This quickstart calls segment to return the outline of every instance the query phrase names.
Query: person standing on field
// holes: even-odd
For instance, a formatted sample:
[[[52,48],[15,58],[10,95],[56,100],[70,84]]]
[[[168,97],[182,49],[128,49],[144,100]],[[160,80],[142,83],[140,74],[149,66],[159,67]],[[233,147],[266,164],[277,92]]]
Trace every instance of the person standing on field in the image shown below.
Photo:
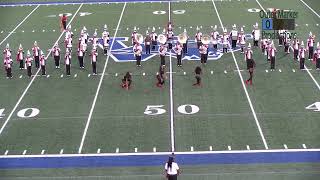
[[[177,180],[178,175],[180,174],[180,170],[178,165],[175,161],[174,163],[174,157],[172,156],[170,156],[167,163],[165,165],[165,174],[167,179],[170,180]]]

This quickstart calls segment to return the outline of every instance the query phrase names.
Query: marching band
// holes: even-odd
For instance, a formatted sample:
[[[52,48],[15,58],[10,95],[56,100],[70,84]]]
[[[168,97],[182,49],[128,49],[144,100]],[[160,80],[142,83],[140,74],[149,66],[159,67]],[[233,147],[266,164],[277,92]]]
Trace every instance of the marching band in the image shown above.
[[[186,28],[181,34],[175,36],[172,22],[168,22],[167,26],[160,35],[157,34],[154,26],[150,34],[148,30],[145,37],[137,32],[137,28],[134,27],[131,37],[133,47],[133,51],[137,66],[140,67],[143,53],[143,44],[145,47],[145,52],[147,55],[158,53],[160,58],[160,69],[157,76],[158,81],[157,86],[161,88],[164,84],[165,75],[164,68],[166,64],[165,59],[168,54],[174,53],[177,59],[177,66],[182,67],[183,58],[188,55],[188,36]],[[201,64],[206,65],[211,47],[214,53],[221,49],[223,54],[233,49],[240,47],[240,52],[244,54],[250,78],[246,80],[246,84],[252,84],[253,73],[255,66],[255,62],[253,56],[253,50],[250,43],[246,46],[247,39],[244,30],[244,26],[240,27],[239,33],[235,23],[229,33],[225,27],[221,36],[217,29],[217,25],[212,26],[212,32],[208,35],[202,33],[198,25],[196,29],[195,40],[196,46],[199,51]],[[315,45],[315,36],[310,32],[306,41],[306,48],[303,41],[297,37],[290,37],[290,33],[286,30],[278,30],[278,38],[279,46],[284,46],[284,51],[287,55],[293,50],[293,59],[300,64],[299,68],[304,70],[306,57],[316,65],[316,69],[320,71],[320,46],[319,42]],[[92,71],[93,75],[97,75],[98,46],[102,48],[104,55],[108,55],[110,43],[110,36],[107,25],[104,24],[101,39],[97,35],[97,28],[90,39],[85,25],[81,31],[77,47],[77,52],[80,69],[84,69],[84,57],[86,56],[88,41],[92,46],[92,50],[89,56],[91,56]],[[28,77],[32,77],[32,65],[34,60],[35,67],[41,69],[42,75],[46,75],[46,58],[43,51],[35,40],[32,49],[32,56],[28,49],[25,57],[23,46],[20,44],[16,54],[16,60],[19,65],[19,70],[26,69]],[[256,48],[261,48],[261,52],[267,57],[267,61],[270,62],[270,67],[271,71],[275,70],[277,50],[274,43],[271,39],[261,39],[261,33],[257,22],[253,27],[252,33],[253,45]],[[70,24],[65,30],[65,48],[64,63],[67,77],[71,75],[72,46],[73,34]],[[3,61],[7,79],[12,77],[12,67],[13,63],[11,55],[12,52],[8,43],[3,51]],[[56,43],[53,48],[48,50],[50,55],[53,57],[56,70],[60,68],[60,57],[62,53],[59,47],[60,43]],[[198,66],[195,71],[196,75],[197,85],[201,84],[201,75],[202,69]]]

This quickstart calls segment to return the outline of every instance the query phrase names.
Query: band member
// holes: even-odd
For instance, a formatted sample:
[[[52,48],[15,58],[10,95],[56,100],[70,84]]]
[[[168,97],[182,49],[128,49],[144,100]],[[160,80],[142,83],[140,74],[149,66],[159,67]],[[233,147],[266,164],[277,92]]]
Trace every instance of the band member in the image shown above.
[[[89,35],[87,32],[87,30],[85,26],[84,26],[82,30],[81,29],[81,34],[83,34],[83,38],[85,39],[85,44],[87,44],[88,43]]]
[[[20,70],[24,69],[24,53],[21,43],[19,46],[19,50],[18,48],[16,59],[18,63],[19,61],[19,66]]]
[[[314,53],[314,57],[316,61],[316,69],[319,70],[320,70],[320,44],[318,41],[317,45],[317,49]]]
[[[84,51],[83,47],[85,44],[86,43],[82,43],[78,49],[78,57],[79,65],[81,69],[84,69],[84,55],[85,49]]]
[[[208,44],[203,41],[202,40],[203,44],[200,46],[199,50],[201,57],[201,63],[205,65],[207,61],[208,53]]]
[[[167,24],[167,31],[173,31],[173,26],[172,22],[169,21]]]
[[[165,68],[164,66],[160,66],[159,69],[159,71],[156,77],[157,77],[157,81],[158,81],[156,85],[158,87],[162,88],[165,82],[166,77],[165,74],[164,70],[165,72]]]
[[[60,27],[61,25],[61,31],[67,30],[66,29],[67,22],[67,18],[66,14],[63,14],[61,18],[61,22]]]
[[[32,60],[33,60],[31,56],[29,49],[27,52],[27,56],[25,60],[26,67],[27,71],[27,74],[30,78],[32,74],[31,67],[32,69]]]
[[[299,40],[300,39],[295,38],[293,41],[294,56],[294,60],[298,60],[299,48],[299,43],[300,45]]]
[[[4,65],[6,72],[7,76],[7,80],[9,78],[12,78],[12,60],[10,56],[7,56],[4,61]]]
[[[184,28],[184,33],[186,37],[186,39],[185,43],[181,44],[183,45],[183,54],[187,54],[188,52],[188,44],[187,46],[189,37],[187,34],[186,28],[185,30]]]
[[[309,60],[312,60],[312,57],[314,53],[313,54],[314,49],[314,45],[315,37],[312,33],[311,31],[309,34],[309,37],[307,41],[308,47],[309,56],[308,57]]]
[[[60,68],[60,49],[57,43],[54,45],[54,46],[52,51],[51,51],[54,58],[55,63],[55,67],[56,69]]]
[[[78,40],[78,44],[77,49],[78,51],[80,47],[82,44],[85,44],[85,40],[83,31],[81,31],[80,36]]]
[[[290,52],[290,48],[289,48],[291,44],[291,39],[289,37],[290,32],[289,34],[289,32],[285,30],[284,33],[284,52],[287,54],[291,53]]]
[[[132,81],[132,77],[130,73],[131,72],[126,72],[126,73],[123,79],[122,80],[122,86],[121,84],[122,88],[124,88],[128,90],[130,89]]]
[[[221,41],[223,45],[223,53],[227,53],[228,49],[229,40],[229,36],[227,34],[227,29],[225,28],[223,32],[223,35]]]
[[[249,70],[249,65],[250,61],[254,58],[252,58],[253,52],[251,49],[251,45],[250,42],[245,53],[245,58],[247,65],[247,70]]]
[[[271,64],[271,71],[274,71],[275,67],[276,53],[277,51],[273,42],[272,40],[270,48],[268,55],[269,53]]]
[[[134,26],[134,30],[131,36],[132,43],[133,47],[137,41],[137,28],[135,27]]]
[[[144,40],[145,44],[146,54],[151,54],[151,49],[150,48],[152,41],[151,35],[150,37],[148,30],[147,32],[146,30],[146,36]]]
[[[267,46],[267,41],[269,40],[265,39],[262,39],[260,43],[261,50],[262,54],[267,55],[267,50],[266,52]]]
[[[67,37],[65,40],[65,48],[68,49],[68,50],[71,54],[72,50],[72,38],[71,37]]]
[[[11,59],[11,52],[12,52],[10,48],[8,42],[6,46],[6,47],[3,51],[3,62],[5,62],[5,60],[9,55]]]
[[[304,69],[305,58],[306,54],[306,47],[305,49],[304,44],[302,40],[301,45],[299,49],[299,56],[298,54],[300,63],[300,69]]]
[[[196,83],[193,84],[193,86],[202,86],[201,79],[202,70],[201,67],[197,66],[195,69],[195,75]]]
[[[213,47],[214,50],[217,50],[218,46],[216,45],[218,45],[219,33],[217,30],[217,25],[215,25],[213,29],[213,33],[212,31],[211,35]]]
[[[165,44],[161,44],[159,48],[159,53],[161,62],[161,66],[165,66],[165,57],[167,50],[167,48]]]
[[[65,61],[66,71],[66,75],[69,76],[71,75],[70,68],[71,70],[71,52],[67,49],[66,48]]]
[[[238,38],[238,32],[236,28],[236,27],[235,23],[232,27],[233,27],[233,29],[230,33],[230,37],[232,41],[232,47],[233,49],[237,46],[236,45]]]
[[[152,51],[155,51],[157,44],[157,34],[155,32],[155,27],[153,27],[152,30],[151,35],[152,47]]]
[[[258,47],[259,46],[258,43],[260,39],[260,29],[258,29],[258,24],[257,22],[254,26],[253,24],[254,30],[252,31],[253,39],[253,46]]]
[[[94,47],[98,45],[98,43],[99,39],[97,35],[99,34],[97,34],[97,30],[96,28],[94,34],[93,32],[93,37],[88,40],[92,43],[93,48]]]
[[[238,37],[237,43],[240,44],[241,49],[241,53],[244,53],[244,49],[246,41],[245,43],[245,39],[246,40],[243,28],[242,26]]]
[[[245,82],[246,84],[250,83],[250,85],[252,85],[253,75],[255,66],[255,62],[252,58],[249,62],[249,67],[248,71],[250,76],[249,79],[248,78]]]
[[[71,25],[69,25],[66,30],[65,35],[65,39],[69,38],[73,38],[73,33],[71,27]]]
[[[180,67],[182,66],[182,48],[183,48],[180,42],[178,41],[173,50],[175,51],[177,58],[177,66]]]
[[[272,44],[273,40],[272,42],[269,38],[267,41],[266,53],[267,55],[267,61],[270,61],[271,60],[271,56],[270,53],[272,48]]]
[[[165,165],[165,170],[166,178],[169,180],[177,180],[180,173],[180,170],[178,164],[174,162],[174,157],[172,156],[170,156],[169,159]]]
[[[172,43],[174,35],[173,30],[172,32],[172,28],[167,28],[169,29],[167,30],[167,34],[168,48],[170,51],[172,48]],[[169,27],[170,26],[171,27],[171,25],[169,25],[167,26]]]
[[[35,62],[36,69],[37,68],[41,67],[40,66],[39,62],[40,48],[38,46],[37,41],[34,42],[34,47],[32,49]]]
[[[195,40],[197,43],[197,48],[199,49],[202,43],[201,44],[202,34],[200,31],[200,29],[197,25],[197,32],[195,36]]]
[[[46,63],[45,60],[46,62],[45,56],[43,52],[44,51],[40,51],[40,62],[42,74],[44,77],[46,74],[46,68],[45,67]]]
[[[142,50],[142,46],[138,43],[140,42],[136,41],[134,46],[133,49],[134,54],[136,59],[136,66],[139,67],[141,66]]]
[[[284,34],[285,30],[279,30],[278,32],[278,36],[279,46],[281,47],[283,44],[284,38]]]
[[[98,53],[96,47],[94,46],[91,53],[91,62],[93,71],[93,75],[97,75],[97,71],[96,68],[97,70],[96,66],[97,68],[96,62],[97,64],[97,59]]]
[[[104,28],[104,30],[102,34],[103,44],[104,51],[104,55],[108,55],[107,54],[109,47],[110,35],[108,31],[107,25],[105,23]]]

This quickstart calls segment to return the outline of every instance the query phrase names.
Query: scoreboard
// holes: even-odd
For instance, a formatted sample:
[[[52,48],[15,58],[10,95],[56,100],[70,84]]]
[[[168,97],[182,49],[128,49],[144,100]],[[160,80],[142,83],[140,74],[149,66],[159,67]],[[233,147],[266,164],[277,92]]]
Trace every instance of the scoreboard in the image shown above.
[[[285,29],[286,30],[294,30],[295,28],[295,20],[294,18],[290,19],[286,19],[270,18],[263,18],[262,21],[262,30],[281,30]]]

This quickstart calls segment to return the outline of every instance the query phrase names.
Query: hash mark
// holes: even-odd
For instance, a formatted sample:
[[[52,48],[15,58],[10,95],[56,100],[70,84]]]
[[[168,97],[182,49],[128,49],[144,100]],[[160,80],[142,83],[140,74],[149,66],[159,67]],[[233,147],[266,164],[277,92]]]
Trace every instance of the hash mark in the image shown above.
[[[191,153],[192,152],[194,151],[194,147],[192,145],[190,148]]]
[[[41,154],[42,156],[45,152],[44,148],[41,152]]]
[[[116,153],[119,153],[119,148],[116,148]]]
[[[227,71],[225,70],[224,69],[224,73],[227,74]]]
[[[134,151],[137,152],[138,152],[138,148],[134,148]]]
[[[248,145],[246,145],[247,150],[250,150],[250,146]]]
[[[21,80],[22,76],[22,75],[20,75],[19,77]]]
[[[228,145],[228,150],[232,150],[230,145],[229,147]]]
[[[153,152],[156,152],[156,147],[153,147]]]
[[[24,150],[22,154],[25,155],[26,155],[27,151],[28,150]]]
[[[60,152],[60,154],[63,154],[64,150],[65,149],[61,149]]]
[[[283,145],[285,149],[288,149],[288,146],[285,144]]]
[[[62,79],[63,75],[62,73],[60,77],[61,77]]]
[[[101,151],[100,147],[97,151],[98,155]]]
[[[209,150],[212,151],[213,149],[213,147],[211,146],[209,146]]]
[[[9,150],[6,150],[4,154],[4,155],[8,155]]]
[[[280,68],[279,71],[280,72],[282,72]]]

